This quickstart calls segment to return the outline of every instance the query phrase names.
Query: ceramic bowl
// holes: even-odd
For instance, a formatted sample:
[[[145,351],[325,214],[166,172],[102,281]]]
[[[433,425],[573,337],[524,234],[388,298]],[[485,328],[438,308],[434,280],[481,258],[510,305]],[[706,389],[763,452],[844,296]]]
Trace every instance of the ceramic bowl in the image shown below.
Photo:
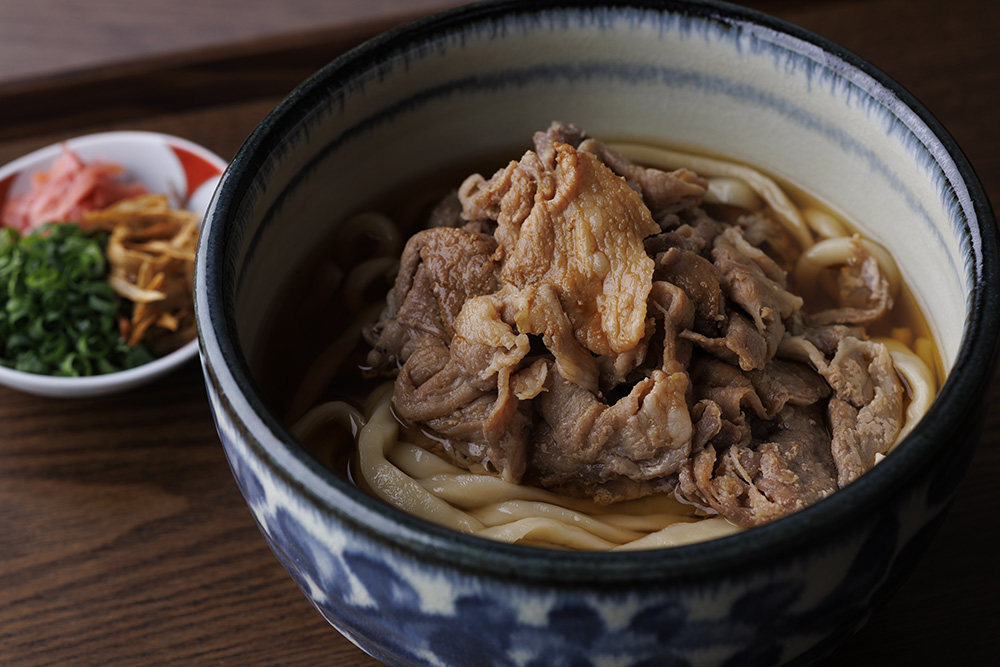
[[[827,40],[774,18],[729,5],[691,2],[631,2],[626,6],[571,1],[473,4],[407,26],[370,41],[327,65],[277,106],[240,149],[211,203],[198,259],[196,301],[205,376],[218,429],[235,477],[267,542],[306,596],[331,624],[368,653],[390,665],[643,665],[802,665],[826,654],[861,627],[909,573],[940,522],[972,454],[997,345],[998,311],[996,225],[979,182],[952,138],[912,96],[875,67]],[[928,318],[949,376],[927,416],[893,454],[853,484],[797,514],[736,535],[689,546],[630,553],[572,553],[492,543],[433,526],[389,508],[310,458],[267,406],[251,368],[260,360],[274,304],[309,252],[355,209],[421,176],[478,157],[525,149],[532,133],[556,119],[577,123],[594,136],[686,145],[756,165],[803,188],[856,222],[864,233],[891,248]]]
[[[154,132],[134,131],[114,131],[81,136],[36,150],[9,163],[0,168],[0,207],[10,197],[22,194],[30,188],[32,174],[46,170],[62,151],[64,144],[85,161],[100,160],[122,164],[129,180],[141,182],[151,192],[168,194],[172,205],[203,214],[227,162],[206,148],[182,138]],[[194,340],[171,353],[141,366],[118,372],[86,377],[58,377],[23,372],[0,366],[0,384],[32,394],[61,398],[93,397],[124,391],[150,382],[172,371],[198,355],[198,342]]]

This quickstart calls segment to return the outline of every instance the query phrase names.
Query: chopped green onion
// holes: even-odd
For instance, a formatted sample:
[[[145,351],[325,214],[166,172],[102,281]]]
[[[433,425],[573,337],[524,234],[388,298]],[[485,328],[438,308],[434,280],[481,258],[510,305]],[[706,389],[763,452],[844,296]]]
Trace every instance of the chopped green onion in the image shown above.
[[[130,305],[115,294],[107,280],[108,264],[104,252],[106,235],[87,235],[74,223],[44,225],[25,237],[12,228],[0,228],[0,365],[27,372],[63,376],[83,376],[114,372],[144,364],[155,358],[145,345],[132,347],[120,338],[117,319]]]

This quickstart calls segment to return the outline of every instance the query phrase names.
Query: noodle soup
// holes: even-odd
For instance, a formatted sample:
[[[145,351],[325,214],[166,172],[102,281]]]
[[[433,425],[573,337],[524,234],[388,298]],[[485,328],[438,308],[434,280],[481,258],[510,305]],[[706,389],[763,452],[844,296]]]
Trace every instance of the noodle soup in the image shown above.
[[[740,164],[643,145],[602,143],[576,127],[555,123],[517,163],[518,150],[475,169],[459,169],[345,222],[287,293],[270,339],[282,360],[255,369],[269,402],[316,457],[385,501],[428,520],[486,538],[545,547],[599,550],[653,548],[711,539],[785,516],[842,488],[889,453],[926,411],[944,375],[928,330],[889,253],[803,193]],[[549,209],[518,212],[518,187],[528,187],[524,200]]]

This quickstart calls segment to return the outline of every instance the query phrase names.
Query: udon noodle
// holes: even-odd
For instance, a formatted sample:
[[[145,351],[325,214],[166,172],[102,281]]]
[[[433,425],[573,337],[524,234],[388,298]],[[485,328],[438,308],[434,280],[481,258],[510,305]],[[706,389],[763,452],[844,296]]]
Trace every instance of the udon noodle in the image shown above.
[[[356,373],[340,387],[359,382],[356,358],[364,328],[377,320],[385,307],[384,294],[396,274],[405,239],[400,223],[381,213],[364,212],[339,226],[335,246],[368,249],[352,266],[323,262],[301,309],[324,308],[335,302],[346,310],[339,319],[348,323],[308,367],[284,413],[294,435],[330,464],[348,474],[357,485],[403,511],[454,530],[508,543],[581,550],[620,550],[658,548],[714,539],[743,529],[708,508],[668,492],[607,504],[505,479],[478,460],[455,455],[444,438],[419,425],[405,423],[394,413],[392,382],[377,383],[360,401],[341,396],[326,400],[345,391],[329,389],[342,374]],[[885,326],[871,339],[885,344],[905,391],[903,423],[890,450],[909,433],[931,405],[940,379],[934,348],[891,255],[875,241],[858,237],[840,217],[782,186],[757,169],[723,160],[638,144],[610,144],[634,163],[665,170],[689,169],[708,181],[704,204],[724,210],[764,211],[785,228],[801,249],[790,278],[800,290],[812,285],[831,289],[828,269],[857,262],[858,243],[874,258],[889,283],[893,299],[908,303],[912,321]],[[778,346],[778,356],[810,363],[813,350],[801,337],[786,334]],[[335,462],[349,456],[349,464]]]

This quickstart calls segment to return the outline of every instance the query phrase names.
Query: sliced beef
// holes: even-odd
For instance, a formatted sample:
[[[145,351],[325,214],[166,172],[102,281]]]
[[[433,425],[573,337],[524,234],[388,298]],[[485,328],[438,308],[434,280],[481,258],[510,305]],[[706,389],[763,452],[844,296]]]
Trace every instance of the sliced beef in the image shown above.
[[[645,482],[670,476],[687,460],[690,450],[692,429],[686,397],[688,378],[685,373],[668,374],[655,370],[651,376],[636,384],[630,393],[612,405],[607,405],[577,385],[556,376],[550,390],[538,396],[538,410],[545,424],[537,435],[531,460],[532,468],[543,486],[579,491],[585,489],[596,501],[606,503],[625,499],[619,492],[637,486],[620,484],[621,480]]]
[[[752,383],[768,414],[774,415],[781,411],[786,404],[805,406],[817,403],[829,397],[830,389],[823,377],[812,368],[805,364],[776,359],[771,361],[761,370],[751,370],[746,373]]]
[[[884,275],[877,261],[865,248],[856,237],[852,245],[854,252],[854,261],[842,267],[838,275],[838,308],[819,312],[808,317],[808,324],[813,327],[820,327],[835,324],[860,325],[868,325],[880,318],[893,306],[889,281]]]
[[[736,221],[748,243],[766,252],[787,273],[793,269],[801,252],[797,240],[787,228],[763,211],[760,211],[741,216]]]
[[[539,131],[534,134],[533,139],[535,151],[543,163],[550,169],[556,169],[556,144],[566,144],[577,149],[583,141],[590,138],[584,130],[575,124],[555,121],[549,127],[546,131]]]
[[[736,366],[706,355],[698,355],[693,359],[690,370],[691,379],[694,387],[693,394],[695,400],[708,399],[719,405],[725,418],[731,421],[743,420],[743,412],[748,410],[758,417],[763,418],[769,416],[750,378]]]
[[[695,315],[695,306],[683,289],[667,281],[654,281],[651,287],[648,312],[653,315],[662,335],[661,355],[658,363],[650,367],[657,367],[667,373],[673,373],[686,370],[690,362],[692,347],[689,342],[682,338],[682,334],[693,326]]]
[[[834,355],[841,340],[848,337],[860,339],[866,339],[865,327],[858,325],[828,324],[827,325],[809,326],[804,325],[795,327],[793,334],[801,337],[813,345],[828,358]]]
[[[463,215],[469,219],[483,212],[495,212],[498,225],[496,236],[503,258],[502,281],[519,289],[546,284],[553,287],[580,343],[593,354],[609,356],[631,349],[645,334],[646,302],[654,263],[644,252],[642,239],[659,231],[637,193],[593,156],[577,151],[565,143],[555,145],[555,169],[547,171],[537,155],[530,153],[487,181],[466,182],[459,193],[463,200]]]
[[[741,413],[736,420],[727,419],[721,406],[710,399],[700,399],[692,408],[691,412],[694,429],[692,440],[692,455],[701,451],[709,445],[718,451],[723,451],[730,447],[737,446],[749,446],[752,440],[752,434],[748,422]]]
[[[707,336],[693,331],[686,331],[682,333],[683,338],[692,342],[704,350],[723,360],[737,364],[745,370],[763,367],[773,355],[769,347],[770,342],[750,320],[739,312],[731,312],[726,318],[723,328],[716,337]]]
[[[724,298],[720,284],[720,274],[711,261],[694,251],[675,247],[671,247],[656,255],[656,263],[654,271],[654,280],[664,280],[681,287],[695,306],[696,320],[693,325],[697,331],[711,331],[727,320]]]
[[[656,220],[668,215],[699,204],[707,190],[707,182],[692,171],[685,169],[668,171],[636,165],[615,150],[603,143],[588,136],[585,131],[573,124],[553,122],[546,132],[537,132],[534,136],[535,150],[543,162],[553,169],[556,165],[556,146],[561,143],[594,155],[616,174],[626,179],[630,187],[642,195],[643,200]]]
[[[589,391],[596,391],[598,386],[599,368],[596,357],[587,350],[578,339],[572,322],[563,308],[556,288],[550,284],[543,284],[519,290],[507,287],[496,295],[502,299],[509,319],[521,333],[540,336],[545,346],[553,356],[555,368],[562,377]]]
[[[788,405],[778,414],[770,437],[752,447],[734,445],[720,450],[711,444],[693,454],[688,464],[679,474],[679,494],[693,503],[707,505],[734,523],[743,526],[759,525],[799,510],[829,495],[837,489],[836,472],[821,411],[817,406],[803,407]]]
[[[654,219],[659,220],[669,215],[700,204],[707,190],[707,182],[692,171],[685,169],[667,171],[635,165],[617,151],[594,139],[585,139],[579,146],[579,150],[593,154],[620,176],[626,179],[630,186],[641,194]]]
[[[786,273],[762,251],[750,245],[735,227],[730,227],[715,239],[712,254],[715,264],[721,275],[721,283],[729,299],[744,310],[753,320],[759,333],[763,334],[767,347],[767,359],[773,357],[785,332],[784,320],[802,308],[802,298],[788,291]]]
[[[521,409],[510,385],[510,366],[500,373],[505,380],[498,383],[488,371],[496,356],[495,348],[466,341],[456,336],[449,348],[433,337],[424,337],[424,344],[414,351],[400,370],[394,386],[393,403],[398,415],[405,420],[426,425],[462,449],[465,456],[481,461],[510,481],[520,480],[525,470],[530,422],[530,413],[526,406]]]
[[[678,224],[675,228],[647,238],[644,242],[644,246],[648,255],[657,258],[660,254],[673,248],[703,254],[705,247],[710,246],[711,240],[698,235],[697,230],[691,226]]]
[[[462,216],[462,204],[458,196],[457,190],[453,190],[436,204],[430,212],[427,224],[427,228],[444,227],[452,227],[456,228],[463,227],[467,222]]]
[[[717,237],[728,227],[711,217],[701,207],[693,207],[679,213],[676,217],[676,226],[670,227],[664,227],[664,231],[674,231],[689,237],[693,242],[701,244],[704,249],[703,254],[710,252]]]
[[[659,333],[656,319],[651,317],[647,319],[645,337],[639,341],[633,349],[611,357],[603,356],[594,357],[599,373],[599,393],[605,397],[612,396],[623,387],[645,376],[648,372],[643,366],[650,352],[650,343]]]
[[[845,337],[838,346],[836,354],[827,367],[821,371],[833,389],[835,396],[829,405],[829,417],[832,430],[832,451],[836,462],[839,486],[845,486],[874,465],[876,454],[885,454],[894,443],[902,426],[902,386],[897,376],[888,349],[882,344]]]
[[[491,236],[445,227],[418,232],[409,240],[404,249],[395,283],[387,297],[387,306],[379,322],[364,334],[372,347],[368,361],[373,368],[391,370],[405,361],[404,350],[411,339],[419,335],[429,335],[447,344],[454,332],[454,321],[465,302],[471,297],[494,292],[499,288],[499,266],[491,257],[497,245]]]
[[[867,340],[865,327],[892,306],[888,281],[861,243],[855,243],[856,258],[839,272],[837,307],[823,312],[804,314],[802,299],[790,291],[786,272],[799,254],[795,241],[766,211],[716,220],[701,205],[706,183],[686,170],[668,172],[635,165],[573,124],[556,123],[534,136],[534,148],[487,178],[473,174],[431,212],[430,226],[407,243],[382,319],[365,334],[372,347],[368,362],[387,375],[396,374],[393,402],[398,416],[440,434],[461,465],[476,460],[503,478],[610,503],[663,491],[743,526],[758,525],[804,508],[854,480],[892,446],[902,425],[903,390],[886,346]]]

